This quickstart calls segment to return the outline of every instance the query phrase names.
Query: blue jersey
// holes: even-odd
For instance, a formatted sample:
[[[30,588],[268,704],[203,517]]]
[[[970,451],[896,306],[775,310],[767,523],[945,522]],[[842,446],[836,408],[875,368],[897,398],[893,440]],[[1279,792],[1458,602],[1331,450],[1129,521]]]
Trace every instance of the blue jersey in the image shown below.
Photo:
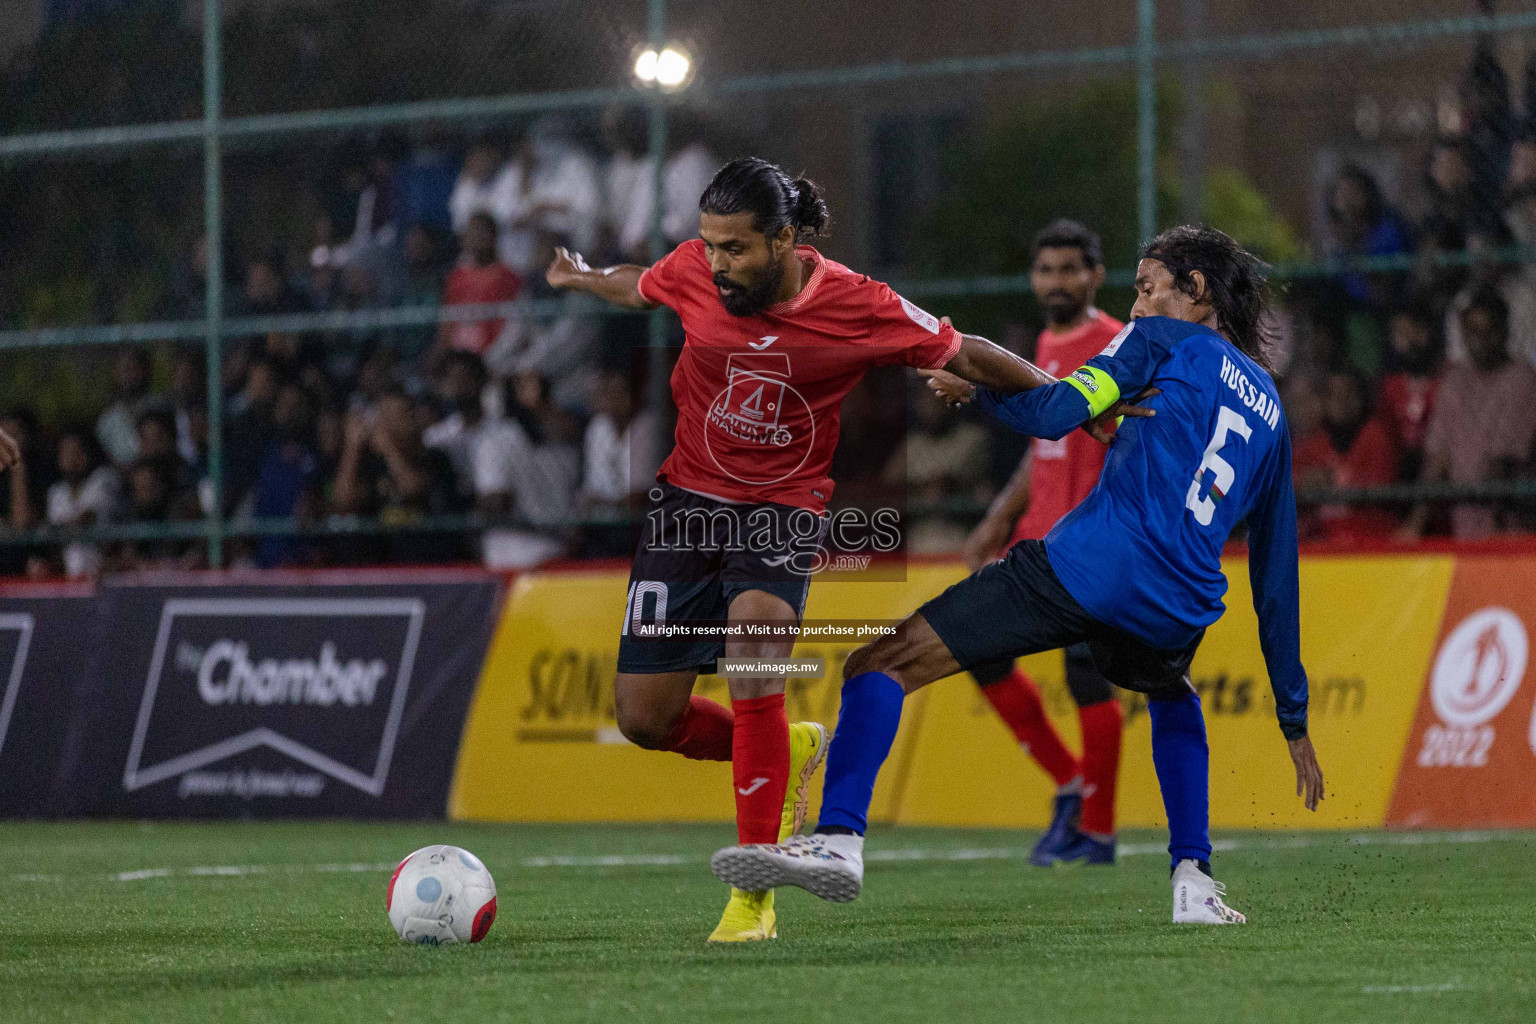
[[[1150,384],[1163,392],[1143,404],[1157,411],[1154,417],[1125,419],[1094,490],[1045,537],[1051,566],[1067,590],[1096,618],[1162,650],[1184,647],[1222,614],[1226,582],[1219,563],[1223,546],[1237,524],[1247,519],[1250,543],[1249,568],[1262,648],[1286,738],[1306,734],[1307,680],[1299,655],[1298,553],[1289,433],[1275,386],[1268,373],[1215,331],[1197,324],[1163,317],[1135,319],[1099,356],[1059,383],[1012,396],[978,390],[979,407],[1030,436],[1059,438],[1108,408],[1120,395],[1133,396]]]

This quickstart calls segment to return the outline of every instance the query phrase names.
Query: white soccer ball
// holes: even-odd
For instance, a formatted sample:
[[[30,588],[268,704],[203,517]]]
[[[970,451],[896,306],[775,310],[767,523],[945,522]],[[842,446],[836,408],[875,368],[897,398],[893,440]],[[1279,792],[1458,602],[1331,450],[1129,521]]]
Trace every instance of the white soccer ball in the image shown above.
[[[409,855],[396,868],[387,888],[386,906],[391,924],[403,942],[413,944],[437,946],[446,944],[479,942],[485,937],[495,919],[497,907],[495,881],[482,862],[468,851],[450,845],[436,845],[421,849]]]

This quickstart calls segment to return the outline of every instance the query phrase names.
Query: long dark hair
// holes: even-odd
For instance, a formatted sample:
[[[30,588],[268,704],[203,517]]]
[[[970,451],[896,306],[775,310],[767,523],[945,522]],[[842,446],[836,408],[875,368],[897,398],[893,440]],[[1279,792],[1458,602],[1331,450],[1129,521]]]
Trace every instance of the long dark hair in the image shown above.
[[[787,227],[794,228],[797,242],[814,235],[824,235],[831,219],[820,190],[813,182],[803,177],[792,179],[778,166],[756,157],[744,157],[730,161],[718,171],[701,196],[699,206],[700,212],[714,215],[753,214],[753,229],[771,237]]]
[[[1226,234],[1213,228],[1186,225],[1170,229],[1157,237],[1145,247],[1141,257],[1161,262],[1174,277],[1175,286],[1193,299],[1199,294],[1191,273],[1198,271],[1204,275],[1209,300],[1216,312],[1220,329],[1237,348],[1267,370],[1271,369],[1269,328],[1265,322],[1270,297],[1265,264]]]

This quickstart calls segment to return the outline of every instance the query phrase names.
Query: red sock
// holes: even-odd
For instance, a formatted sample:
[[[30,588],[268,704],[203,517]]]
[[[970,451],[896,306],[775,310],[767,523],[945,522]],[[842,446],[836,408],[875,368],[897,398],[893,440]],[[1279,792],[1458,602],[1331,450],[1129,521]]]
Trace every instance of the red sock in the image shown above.
[[[1066,785],[1079,775],[1081,767],[1066,747],[1046,716],[1040,693],[1033,681],[1016,666],[1009,675],[999,682],[982,688],[983,693],[1026,751],[1032,755],[1058,786]]]
[[[733,782],[736,795],[738,839],[741,844],[777,842],[783,804],[786,793],[790,757],[788,722],[785,709],[784,694],[780,693],[763,697],[731,701],[734,714]]]
[[[1079,827],[1082,831],[1099,835],[1112,835],[1115,830],[1115,796],[1121,747],[1123,714],[1119,700],[1113,698],[1078,709],[1083,738],[1082,772],[1084,781],[1083,793],[1084,797]]]
[[[691,760],[730,761],[732,756],[733,714],[729,709],[709,699],[696,695],[690,697],[689,704],[663,745],[663,749],[681,754]]]

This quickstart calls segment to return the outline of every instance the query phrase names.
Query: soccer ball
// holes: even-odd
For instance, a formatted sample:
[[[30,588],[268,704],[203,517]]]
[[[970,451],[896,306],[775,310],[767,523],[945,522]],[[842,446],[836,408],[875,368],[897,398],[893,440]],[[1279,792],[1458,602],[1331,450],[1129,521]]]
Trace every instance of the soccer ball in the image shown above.
[[[468,851],[450,845],[435,845],[418,850],[401,861],[390,879],[386,893],[386,907],[391,924],[403,942],[433,946],[457,943],[477,943],[485,937],[495,918],[497,906],[494,880],[482,862]]]

